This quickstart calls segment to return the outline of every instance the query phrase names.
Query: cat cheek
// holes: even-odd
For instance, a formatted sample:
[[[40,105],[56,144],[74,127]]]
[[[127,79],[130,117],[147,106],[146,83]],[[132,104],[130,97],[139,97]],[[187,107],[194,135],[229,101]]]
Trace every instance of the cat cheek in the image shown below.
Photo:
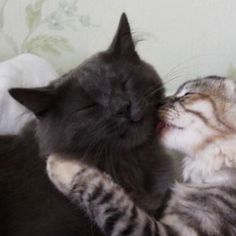
[[[51,181],[58,189],[60,191],[66,195],[68,195],[71,190],[73,186],[72,182],[76,175],[76,174],[80,172],[83,168],[78,162],[70,160],[62,159],[60,155],[56,154],[51,154],[53,155],[50,155],[47,161],[47,173]]]

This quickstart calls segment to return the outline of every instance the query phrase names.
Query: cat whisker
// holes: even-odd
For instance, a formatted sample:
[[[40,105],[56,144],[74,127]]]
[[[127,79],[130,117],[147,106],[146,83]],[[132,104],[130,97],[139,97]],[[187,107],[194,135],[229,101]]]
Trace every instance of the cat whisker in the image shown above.
[[[211,55],[206,54],[208,55],[198,55],[188,58],[187,58],[170,69],[169,72],[168,72],[162,77],[164,78],[168,77],[171,73],[177,70],[187,63],[192,62],[195,60],[200,59],[198,58],[207,57]],[[196,64],[192,65],[195,66],[196,66]]]
[[[148,95],[147,93],[147,97],[154,95],[156,93],[162,89],[168,84],[173,81],[179,78],[183,77],[183,75],[178,75],[174,77],[162,83],[164,84],[159,87],[152,90],[154,91],[151,91]],[[186,77],[186,75],[189,75],[187,74],[185,74],[185,79]]]

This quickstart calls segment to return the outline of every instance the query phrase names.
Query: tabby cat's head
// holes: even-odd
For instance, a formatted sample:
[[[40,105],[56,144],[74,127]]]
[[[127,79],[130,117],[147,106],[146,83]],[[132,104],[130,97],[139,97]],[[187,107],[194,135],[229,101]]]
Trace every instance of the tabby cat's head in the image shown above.
[[[178,150],[189,156],[195,156],[202,152],[209,149],[210,147],[218,152],[224,153],[227,141],[235,140],[236,124],[236,84],[231,80],[219,77],[212,76],[187,82],[180,87],[174,96],[168,98],[160,112],[162,117],[163,122],[157,127],[162,129],[162,141],[169,147]],[[210,157],[213,154],[209,154]]]
[[[98,155],[112,149],[115,156],[117,152],[129,151],[140,146],[148,144],[154,141],[156,116],[155,112],[157,104],[162,98],[164,93],[164,89],[158,89],[156,93],[151,92],[157,88],[160,88],[162,84],[160,78],[152,67],[140,59],[135,49],[135,45],[132,36],[127,18],[125,14],[123,14],[116,34],[108,50],[99,53],[89,59],[82,64],[47,87],[35,89],[11,89],[10,92],[13,97],[33,112],[34,112],[38,119],[38,125],[37,132],[42,150],[46,154],[54,152],[85,152],[89,154],[93,152]]]

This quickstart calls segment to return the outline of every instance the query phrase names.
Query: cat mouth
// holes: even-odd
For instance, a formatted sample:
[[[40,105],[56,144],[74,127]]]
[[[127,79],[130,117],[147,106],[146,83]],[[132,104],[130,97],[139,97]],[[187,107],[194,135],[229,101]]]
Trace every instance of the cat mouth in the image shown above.
[[[155,122],[150,121],[152,120],[147,120],[143,119],[142,121],[134,122],[124,122],[123,124],[119,124],[113,137],[116,137],[116,146],[119,145],[125,150],[132,149],[147,143],[152,142],[153,139],[154,141],[155,133]]]
[[[168,122],[162,121],[160,121],[156,126],[156,131],[160,132],[164,130],[168,130],[173,129],[183,130],[185,128],[177,126]]]
[[[120,124],[119,130],[119,134],[120,138],[125,138],[125,137],[130,135],[130,131],[131,132],[134,130],[136,130],[140,128],[141,125],[142,127],[142,122],[127,122],[123,123],[121,126]]]

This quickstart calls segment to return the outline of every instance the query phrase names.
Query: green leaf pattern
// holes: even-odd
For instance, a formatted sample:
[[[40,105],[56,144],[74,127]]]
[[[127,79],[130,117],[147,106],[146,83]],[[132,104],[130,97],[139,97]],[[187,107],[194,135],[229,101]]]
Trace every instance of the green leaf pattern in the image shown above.
[[[77,27],[80,26],[86,27],[93,26],[90,19],[90,16],[86,15],[79,15],[77,6],[78,0],[56,0],[57,9],[51,12],[44,16],[42,14],[42,10],[46,3],[53,0],[28,0],[29,3],[25,6],[25,24],[27,27],[28,31],[21,42],[17,41],[19,39],[15,39],[6,31],[4,31],[5,18],[4,17],[4,10],[6,6],[9,1],[17,1],[15,0],[0,0],[0,34],[15,55],[27,52],[38,54],[38,55],[46,53],[54,55],[58,55],[67,52],[72,53],[76,52],[71,45],[69,39],[65,35],[61,36],[65,28],[69,28],[76,32],[77,32]],[[47,30],[42,34],[39,33],[41,28],[47,26]]]
[[[34,4],[32,3],[28,4],[25,9],[26,14],[26,18],[25,18],[27,26],[28,26],[30,31],[37,27],[40,23],[41,17],[41,12],[42,6],[44,2],[44,0],[37,0]]]
[[[62,52],[60,51],[73,51],[73,49],[69,43],[67,39],[61,36],[55,36],[43,35],[39,35],[31,39],[27,42],[25,48],[27,53],[28,52],[34,53],[36,54],[40,54],[40,52],[48,52],[53,54],[58,55]]]

